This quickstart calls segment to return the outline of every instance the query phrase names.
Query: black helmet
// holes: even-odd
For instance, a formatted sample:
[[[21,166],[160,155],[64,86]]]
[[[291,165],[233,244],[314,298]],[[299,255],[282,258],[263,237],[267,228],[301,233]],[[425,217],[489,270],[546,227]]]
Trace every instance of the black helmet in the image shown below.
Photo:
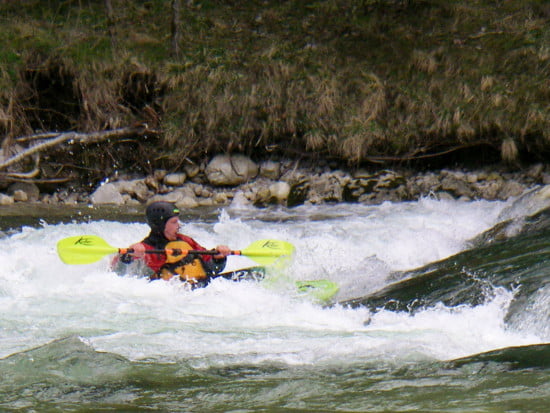
[[[165,225],[167,220],[175,216],[179,216],[179,209],[173,204],[168,202],[164,202],[154,202],[149,205],[146,210],[146,218],[149,225],[152,229],[164,230]]]

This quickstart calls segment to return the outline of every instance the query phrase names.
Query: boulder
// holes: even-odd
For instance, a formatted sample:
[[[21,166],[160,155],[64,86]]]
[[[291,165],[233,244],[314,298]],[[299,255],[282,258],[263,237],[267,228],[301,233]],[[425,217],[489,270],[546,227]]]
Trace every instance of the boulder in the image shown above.
[[[257,188],[254,199],[254,205],[260,207],[265,207],[271,204],[287,205],[289,196],[290,195],[291,187],[287,182],[281,181],[273,183],[268,186],[262,185]]]
[[[156,195],[149,199],[148,203],[159,201],[174,203],[177,207],[181,209],[188,208],[196,208],[199,204],[193,188],[186,186],[177,189],[171,192],[161,195]]]
[[[119,190],[117,185],[113,183],[105,183],[98,187],[94,193],[90,196],[90,200],[94,205],[105,204],[111,204],[120,205],[124,204],[124,199]]]
[[[8,194],[14,196],[15,201],[30,201],[34,202],[39,200],[40,194],[39,188],[33,183],[27,182],[18,182],[11,184],[8,188]]]
[[[527,189],[526,186],[514,180],[509,181],[505,181],[501,188],[499,192],[499,198],[503,200],[510,199],[508,198],[520,196]]]
[[[390,170],[385,170],[377,174],[377,182],[375,188],[376,190],[387,189],[394,189],[406,183],[406,179],[402,175]]]
[[[343,191],[344,185],[342,180],[337,175],[330,173],[325,173],[312,178],[309,183],[309,198],[315,199],[315,203],[326,202],[324,201],[333,202],[341,202],[343,199]]]
[[[181,209],[191,209],[195,208],[199,206],[199,204],[196,198],[189,196],[185,196],[177,202],[176,201],[176,206]]]
[[[168,174],[163,178],[163,182],[165,185],[172,186],[182,186],[185,182],[187,177],[187,173],[170,173],[172,174]]]
[[[115,184],[121,194],[127,194],[141,202],[145,202],[153,194],[149,188],[144,179],[136,179],[138,180],[122,181],[117,181]]]
[[[474,197],[474,192],[463,178],[455,175],[449,174],[442,179],[441,184],[441,189],[446,192],[450,194],[455,198],[459,198],[464,196],[470,198]]]
[[[371,203],[378,199],[386,200],[390,191],[400,187],[404,187],[406,180],[402,175],[389,170],[385,170],[372,174],[362,170],[355,172],[351,179],[341,172],[337,175],[333,175],[329,182],[332,188],[330,192],[332,195],[324,198],[325,200],[339,202],[343,200],[349,202],[355,202],[355,201]],[[339,186],[341,191],[336,191]]]
[[[502,187],[502,181],[494,180],[487,180],[485,181],[477,182],[475,185],[476,190],[479,194],[478,198],[489,200],[498,200],[498,195]]]
[[[269,186],[269,192],[273,200],[277,203],[281,204],[285,204],[288,198],[290,191],[290,185],[285,182],[279,181]]]
[[[258,175],[258,166],[249,158],[243,155],[238,154],[234,155],[229,155],[225,154],[216,156],[210,161],[205,170],[205,173],[208,181],[215,186],[236,186],[247,182]]]

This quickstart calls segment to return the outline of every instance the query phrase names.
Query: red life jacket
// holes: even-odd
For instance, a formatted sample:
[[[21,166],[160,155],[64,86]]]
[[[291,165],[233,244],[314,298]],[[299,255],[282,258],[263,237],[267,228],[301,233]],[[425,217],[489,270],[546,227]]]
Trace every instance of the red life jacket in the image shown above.
[[[165,253],[159,254],[146,253],[144,257],[144,261],[148,267],[152,269],[156,273],[158,273],[160,269],[166,262],[167,257]],[[193,250],[200,250],[204,251],[206,249],[191,238],[182,234],[177,234],[178,240],[185,241],[190,245]],[[210,255],[205,255],[200,258],[206,262],[210,261],[213,257]],[[157,248],[155,248],[149,244],[143,243],[147,251],[148,250],[153,250]]]

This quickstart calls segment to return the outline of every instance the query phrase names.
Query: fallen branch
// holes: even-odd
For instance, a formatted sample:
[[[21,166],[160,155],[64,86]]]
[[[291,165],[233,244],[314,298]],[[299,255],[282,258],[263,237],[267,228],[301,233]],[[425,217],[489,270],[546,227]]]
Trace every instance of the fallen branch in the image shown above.
[[[46,141],[39,143],[24,150],[1,163],[0,164],[0,170],[5,169],[19,162],[24,159],[66,142],[70,144],[79,143],[88,144],[95,143],[111,139],[118,139],[127,138],[133,136],[141,136],[147,134],[157,134],[158,132],[149,129],[147,124],[139,124],[133,126],[111,130],[89,133],[68,132],[56,134],[54,133],[44,133],[15,139],[17,143],[47,139]]]
[[[29,172],[24,173],[10,172],[2,172],[1,174],[2,178],[12,178],[15,180],[28,180],[34,178],[39,175],[40,172],[39,165],[40,160],[38,156],[35,156],[35,164],[33,169]]]
[[[399,162],[419,160],[424,159],[433,158],[445,155],[457,151],[483,145],[492,146],[490,142],[484,141],[477,141],[470,143],[454,146],[438,152],[430,153],[419,154],[418,155],[419,151],[415,151],[414,153],[401,156],[367,156],[365,160],[373,163],[394,162]]]
[[[59,133],[53,132],[46,132],[48,133],[43,133],[27,136],[20,137],[13,139],[18,143],[23,143],[27,142],[32,141],[47,139],[59,136]]]
[[[75,177],[53,178],[39,178],[35,179],[31,178],[24,178],[26,177],[21,178],[9,176],[0,175],[0,181],[8,183],[17,182],[23,182],[39,184],[56,184],[65,183],[71,181]]]

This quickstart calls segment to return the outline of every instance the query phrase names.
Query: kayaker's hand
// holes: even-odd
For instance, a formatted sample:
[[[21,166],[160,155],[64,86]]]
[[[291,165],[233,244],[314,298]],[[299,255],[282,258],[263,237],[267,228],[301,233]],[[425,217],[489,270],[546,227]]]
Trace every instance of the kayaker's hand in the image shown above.
[[[132,249],[133,251],[132,255],[137,258],[143,258],[145,254],[145,247],[142,243],[138,243],[130,246],[129,249]]]
[[[229,247],[225,245],[220,245],[216,247],[216,251],[218,253],[212,257],[216,259],[221,259],[226,257],[231,254],[231,251]]]

